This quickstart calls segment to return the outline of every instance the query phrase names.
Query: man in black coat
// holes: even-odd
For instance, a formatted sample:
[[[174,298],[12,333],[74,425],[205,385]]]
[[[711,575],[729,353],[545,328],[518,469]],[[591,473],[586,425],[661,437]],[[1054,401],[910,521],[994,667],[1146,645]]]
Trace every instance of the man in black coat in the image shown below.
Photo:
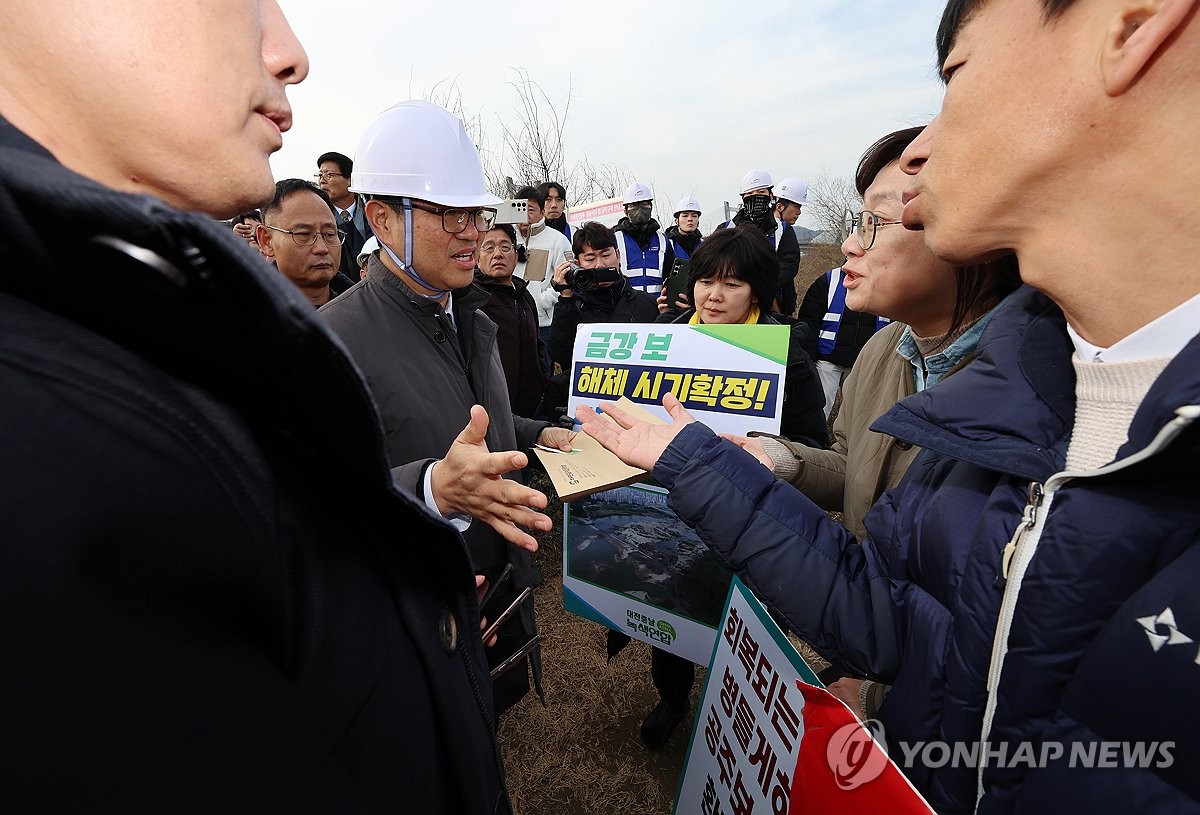
[[[273,0],[214,14],[201,3],[79,5],[50,0],[0,26],[0,211],[10,228],[0,282],[0,640],[3,644],[0,810],[16,812],[507,812],[474,579],[460,535],[391,483],[373,403],[360,373],[296,289],[229,230],[213,220],[262,204],[273,190],[268,158],[292,123],[284,89],[307,76],[308,60]],[[329,416],[352,417],[329,444]],[[461,455],[487,457],[478,445],[459,444]],[[352,511],[338,505],[342,486],[354,496]],[[35,266],[45,275],[11,274]]]
[[[482,236],[476,252],[475,284],[490,292],[491,298],[481,310],[496,324],[496,342],[507,381],[512,413],[533,419],[541,401],[548,373],[544,368],[542,344],[538,334],[538,310],[525,281],[514,276],[519,250],[515,230],[511,224],[496,224]]]
[[[338,152],[328,152],[321,155],[317,160],[318,171],[314,177],[320,187],[332,200],[339,228],[345,236],[342,247],[340,271],[356,280],[357,257],[366,241],[372,234],[365,215],[365,207],[361,198],[349,190],[354,164],[350,158]]]

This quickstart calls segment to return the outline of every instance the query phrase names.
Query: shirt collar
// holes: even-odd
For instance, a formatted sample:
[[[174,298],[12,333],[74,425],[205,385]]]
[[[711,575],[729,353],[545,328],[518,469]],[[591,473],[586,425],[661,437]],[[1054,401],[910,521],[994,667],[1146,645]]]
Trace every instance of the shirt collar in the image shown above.
[[[1101,362],[1116,363],[1175,356],[1192,340],[1200,326],[1200,294],[1198,294],[1107,348],[1094,345],[1082,338],[1068,322],[1067,331],[1075,347],[1075,358],[1086,363]]]
[[[909,361],[913,368],[915,385],[918,392],[930,388],[967,357],[973,353],[983,332],[1001,304],[997,304],[982,316],[947,347],[923,359],[920,353],[910,327],[905,327],[896,350],[903,357]]]

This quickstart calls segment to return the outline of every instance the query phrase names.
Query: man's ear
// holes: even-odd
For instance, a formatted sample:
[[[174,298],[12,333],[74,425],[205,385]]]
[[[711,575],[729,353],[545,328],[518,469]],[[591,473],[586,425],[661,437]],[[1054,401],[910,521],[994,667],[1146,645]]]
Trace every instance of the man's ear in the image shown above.
[[[396,216],[395,211],[381,201],[375,200],[366,201],[365,214],[368,223],[375,234],[387,234],[388,230],[392,228],[392,221]]]
[[[1168,40],[1182,27],[1198,0],[1132,0],[1122,4],[1107,28],[1101,67],[1103,72],[1106,92],[1113,97],[1121,95],[1130,89],[1160,51],[1169,46]]]
[[[257,242],[262,254],[267,257],[271,258],[275,257],[274,249],[271,242],[273,235],[272,231],[261,223],[256,225],[255,229]]]

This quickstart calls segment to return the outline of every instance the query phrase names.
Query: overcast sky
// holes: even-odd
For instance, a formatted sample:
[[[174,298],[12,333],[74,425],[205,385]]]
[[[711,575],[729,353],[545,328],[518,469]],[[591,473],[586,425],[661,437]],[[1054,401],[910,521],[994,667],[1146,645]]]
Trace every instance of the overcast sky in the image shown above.
[[[311,59],[310,78],[290,91],[296,121],[272,162],[277,178],[312,176],[317,155],[331,149],[353,156],[362,130],[380,110],[406,98],[421,98],[440,81],[457,82],[466,111],[481,114],[486,133],[498,141],[502,118],[513,118],[518,98],[511,85],[521,67],[560,105],[574,89],[566,130],[567,166],[584,157],[593,165],[619,164],[653,187],[662,211],[683,195],[696,195],[704,210],[702,225],[706,232],[718,221],[723,200],[735,201],[741,176],[753,167],[767,170],[776,181],[793,174],[810,180],[822,172],[850,176],[863,149],[887,131],[928,122],[940,108],[941,88],[936,78],[933,39],[944,0],[800,0],[796,2],[642,2],[631,20],[630,3],[582,2],[491,4],[429,0],[420,3],[343,0],[335,6],[308,0],[282,0],[283,8]],[[655,212],[667,226],[671,213]],[[816,226],[803,216],[800,225]]]

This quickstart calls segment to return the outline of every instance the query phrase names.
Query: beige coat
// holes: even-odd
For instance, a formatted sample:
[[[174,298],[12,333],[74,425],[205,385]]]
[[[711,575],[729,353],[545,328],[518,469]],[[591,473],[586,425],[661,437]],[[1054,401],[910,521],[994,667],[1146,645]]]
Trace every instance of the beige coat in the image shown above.
[[[833,444],[830,450],[815,449],[782,439],[778,439],[797,459],[798,472],[786,478],[823,509],[843,512],[843,524],[861,540],[867,535],[863,522],[865,515],[884,491],[896,486],[920,450],[884,434],[871,431],[869,427],[898,401],[915,393],[912,365],[895,351],[906,325],[892,323],[877,333],[867,342],[842,386],[842,404],[833,426]],[[948,376],[973,359],[972,354],[952,370]]]

